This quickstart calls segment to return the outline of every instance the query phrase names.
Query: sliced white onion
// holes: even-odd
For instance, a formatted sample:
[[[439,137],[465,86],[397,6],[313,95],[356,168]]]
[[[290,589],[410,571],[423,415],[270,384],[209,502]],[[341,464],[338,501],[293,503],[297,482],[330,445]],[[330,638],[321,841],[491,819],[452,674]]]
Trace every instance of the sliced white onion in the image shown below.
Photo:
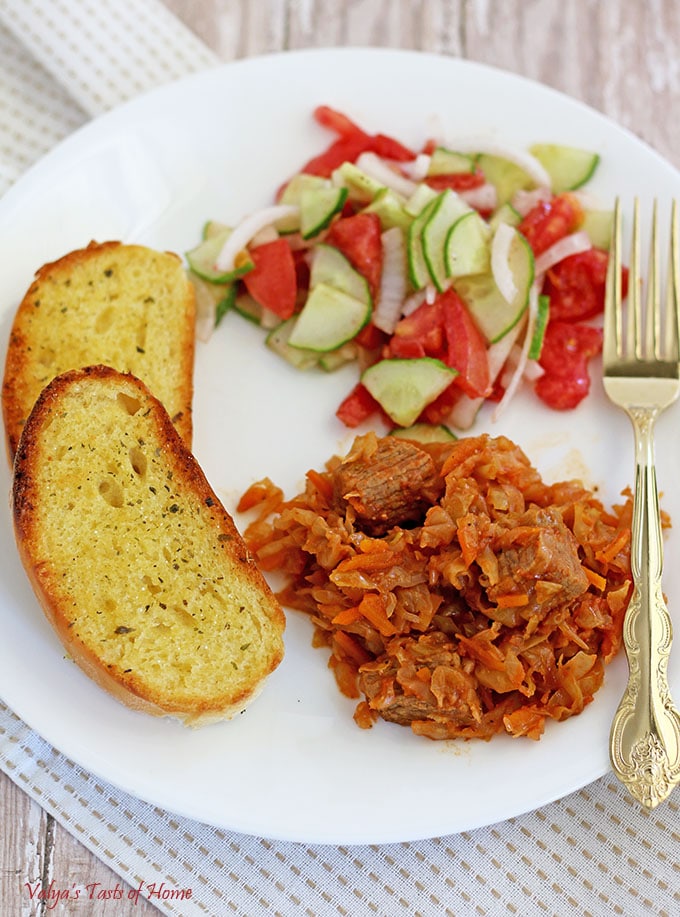
[[[382,233],[381,237],[383,257],[379,299],[373,314],[372,321],[375,326],[386,333],[391,334],[400,318],[407,289],[406,256],[406,249],[403,230],[395,226]]]
[[[491,211],[496,209],[498,201],[498,196],[496,187],[489,181],[478,187],[457,191],[458,195],[471,207],[477,210],[484,211]]]
[[[510,383],[521,358],[521,348],[515,343],[510,353],[503,369],[503,373],[500,380],[503,387],[506,388]],[[530,382],[534,382],[544,374],[544,370],[536,360],[527,359],[523,374],[524,379]]]
[[[234,228],[217,257],[215,263],[216,268],[221,271],[228,271],[233,269],[236,256],[244,249],[254,236],[266,227],[274,224],[284,217],[295,216],[299,214],[299,207],[295,205],[274,205],[258,211],[248,216]]]
[[[556,264],[568,257],[592,249],[592,243],[586,231],[580,230],[560,239],[536,258],[535,267],[536,274],[543,274]]]
[[[279,237],[279,233],[273,225],[269,224],[262,229],[255,233],[251,240],[251,244],[254,246],[262,245],[277,240]]]
[[[386,161],[370,150],[360,154],[356,161],[357,167],[384,186],[406,197],[410,197],[416,189],[417,184],[394,170]]]
[[[463,153],[482,153],[500,157],[514,163],[529,175],[537,186],[552,188],[552,182],[547,171],[537,158],[527,152],[518,150],[511,146],[488,139],[478,138],[471,138],[464,140],[458,138],[455,142],[446,144],[451,148]]]
[[[494,280],[501,294],[508,303],[512,302],[517,294],[517,288],[509,262],[510,248],[517,232],[513,227],[505,223],[500,223],[494,234],[491,245],[491,267]]]
[[[434,284],[430,283],[425,287],[425,301],[429,304],[433,304],[439,294],[438,290]]]
[[[407,162],[399,163],[399,167],[402,173],[409,179],[416,182],[424,180],[428,173],[431,159],[430,155],[423,153],[419,153],[415,159]]]
[[[523,379],[528,359],[528,353],[533,335],[538,309],[538,304],[540,292],[540,288],[535,281],[530,288],[528,311],[523,342],[512,376],[501,399],[494,410],[492,417],[493,422],[498,420],[516,393]]]
[[[549,187],[540,187],[532,190],[525,190],[521,189],[515,192],[511,202],[512,206],[519,214],[522,217],[526,216],[534,207],[541,203],[547,202],[553,196]]]

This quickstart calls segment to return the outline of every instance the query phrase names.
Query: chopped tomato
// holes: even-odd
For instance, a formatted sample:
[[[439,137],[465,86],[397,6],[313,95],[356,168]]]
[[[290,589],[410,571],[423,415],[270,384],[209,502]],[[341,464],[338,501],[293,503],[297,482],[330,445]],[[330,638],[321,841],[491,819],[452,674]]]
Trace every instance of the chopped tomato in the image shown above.
[[[387,135],[381,134],[370,135],[343,114],[327,106],[318,106],[313,113],[317,122],[338,134],[338,138],[323,153],[311,159],[301,171],[326,177],[330,176],[333,171],[345,162],[354,162],[362,152],[373,152],[382,157],[399,161],[409,161],[415,159],[415,154],[398,141]]]
[[[479,397],[487,394],[490,382],[486,342],[471,317],[466,305],[454,290],[450,289],[440,295],[431,303],[424,303],[397,324],[388,348],[390,356],[412,358],[430,356],[441,360],[459,371],[454,384],[471,397]]]
[[[518,228],[528,241],[535,255],[541,254],[562,238],[575,230],[581,225],[583,218],[583,209],[575,196],[568,193],[553,196],[550,200],[541,202],[532,208],[521,221]]]
[[[474,171],[427,176],[423,181],[429,186],[438,191],[449,189],[456,191],[456,192],[469,190],[480,187],[485,184],[486,179],[483,173],[479,171]]]
[[[552,320],[577,321],[592,317],[603,312],[608,260],[608,252],[594,248],[587,251],[567,257],[548,271],[543,290],[550,299],[550,315]],[[623,296],[626,296],[628,273],[624,267],[622,275]]]
[[[579,323],[560,321],[551,321],[547,327],[539,362],[545,372],[535,383],[535,392],[549,407],[559,410],[566,410],[576,407],[587,394],[590,388],[590,378],[588,370],[588,360],[602,351],[602,329]]]
[[[270,310],[283,319],[291,318],[295,310],[297,293],[297,276],[295,260],[287,241],[283,238],[251,248],[250,253],[255,267],[243,277],[243,281],[250,295],[261,305]]]
[[[473,398],[487,396],[490,385],[490,379],[487,350],[485,339],[475,324],[463,300],[453,290],[449,290],[439,297],[443,304],[445,333],[447,345],[447,350],[444,362],[458,370],[459,374],[456,378],[456,384],[468,395]]]
[[[348,427],[353,428],[359,425],[376,412],[382,413],[382,408],[361,382],[357,384],[341,403],[336,412],[336,416]]]
[[[355,336],[354,340],[358,345],[369,351],[376,351],[386,343],[387,335],[370,322]]]
[[[368,282],[371,295],[375,298],[379,289],[382,270],[383,257],[381,235],[382,230],[379,216],[374,213],[359,213],[352,216],[340,218],[333,223],[325,239],[326,243],[337,247],[347,258],[356,270],[362,274]]]
[[[434,426],[445,423],[449,416],[454,406],[463,394],[462,388],[457,383],[455,379],[437,398],[426,407],[418,418],[418,422],[430,424]]]

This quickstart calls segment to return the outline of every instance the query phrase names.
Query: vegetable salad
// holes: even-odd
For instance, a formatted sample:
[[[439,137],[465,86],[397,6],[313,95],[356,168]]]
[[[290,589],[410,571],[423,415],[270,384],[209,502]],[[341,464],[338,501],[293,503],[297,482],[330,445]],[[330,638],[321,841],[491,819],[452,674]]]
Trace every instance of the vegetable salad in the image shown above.
[[[329,145],[283,184],[274,203],[230,226],[212,219],[205,224],[202,241],[186,255],[199,303],[199,336],[206,338],[229,310],[261,324],[268,347],[299,369],[330,371],[352,360],[358,366],[357,383],[337,408],[337,417],[350,428],[375,415],[394,428],[469,429],[484,402],[493,402],[496,415],[506,407],[520,386],[532,386],[538,398],[554,410],[568,410],[578,405],[590,390],[589,359],[601,352],[602,332],[594,320],[603,310],[612,213],[593,207],[581,190],[598,167],[599,157],[589,151],[546,143],[521,151],[427,140],[417,151],[386,135],[368,133],[342,113],[320,105],[313,117],[334,135]]]

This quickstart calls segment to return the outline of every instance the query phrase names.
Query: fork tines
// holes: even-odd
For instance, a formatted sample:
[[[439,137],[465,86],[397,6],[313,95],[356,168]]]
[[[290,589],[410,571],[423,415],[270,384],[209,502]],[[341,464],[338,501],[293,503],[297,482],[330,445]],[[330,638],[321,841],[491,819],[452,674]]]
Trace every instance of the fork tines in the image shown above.
[[[678,316],[678,305],[680,301],[680,273],[678,265],[679,238],[677,201],[672,201],[670,227],[670,247],[666,289],[663,297],[660,287],[660,250],[657,201],[653,204],[647,277],[645,286],[641,272],[641,239],[639,198],[634,199],[632,237],[628,281],[628,301],[625,324],[623,319],[622,242],[622,222],[620,200],[616,199],[610,256],[608,266],[603,357],[605,368],[616,363],[621,369],[621,360],[632,361],[677,363],[680,359],[680,334]],[[663,299],[666,308],[660,307]],[[646,285],[646,296],[642,296]]]

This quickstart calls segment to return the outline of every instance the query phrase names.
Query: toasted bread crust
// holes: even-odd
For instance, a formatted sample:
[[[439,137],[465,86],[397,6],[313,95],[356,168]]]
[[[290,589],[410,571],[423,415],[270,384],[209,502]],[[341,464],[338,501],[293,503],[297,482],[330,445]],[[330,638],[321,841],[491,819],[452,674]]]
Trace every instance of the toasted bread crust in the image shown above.
[[[15,459],[12,498],[15,535],[22,562],[45,613],[72,659],[101,687],[132,708],[154,714],[176,716],[190,725],[231,717],[254,698],[283,657],[284,615],[234,524],[176,430],[162,404],[138,378],[100,365],[60,374],[42,391],[23,429]],[[120,498],[112,499],[110,487],[120,487]]]
[[[139,376],[164,404],[184,441],[190,446],[192,437],[193,369],[195,341],[195,294],[177,255],[111,240],[103,243],[94,242],[41,267],[19,306],[10,333],[2,390],[2,406],[8,455],[12,461],[23,426],[41,390],[54,377],[70,369],[101,363]]]

